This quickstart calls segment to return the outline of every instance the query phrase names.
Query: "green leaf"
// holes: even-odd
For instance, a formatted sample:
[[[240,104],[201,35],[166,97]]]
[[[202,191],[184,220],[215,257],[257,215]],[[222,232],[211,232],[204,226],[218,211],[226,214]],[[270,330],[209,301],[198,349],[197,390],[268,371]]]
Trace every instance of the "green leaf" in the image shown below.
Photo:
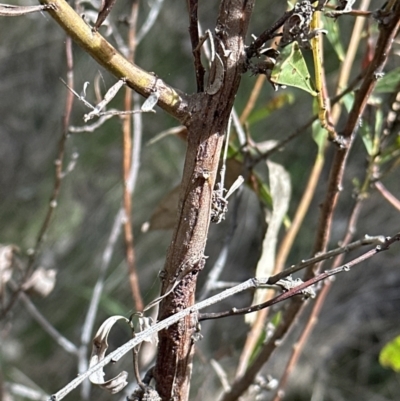
[[[251,355],[248,362],[248,366],[252,364],[255,359],[258,355],[265,341],[266,337],[266,331],[264,330],[262,330],[253,350],[252,351]]]
[[[314,89],[311,80],[310,74],[305,61],[298,45],[297,42],[295,42],[283,48],[278,58],[271,75],[271,82],[278,84],[296,87],[309,93],[313,96],[317,96],[317,92]]]
[[[400,336],[398,336],[384,346],[380,353],[379,357],[379,361],[382,366],[393,370],[396,372],[400,372]]]
[[[397,68],[389,72],[379,79],[376,85],[374,92],[375,94],[380,93],[392,93],[395,89],[400,83],[400,67]]]
[[[339,25],[337,24],[335,19],[323,16],[323,22],[324,26],[328,32],[328,35],[326,35],[328,40],[332,46],[340,61],[343,61],[345,57],[345,53],[341,42],[340,41],[339,29]]]

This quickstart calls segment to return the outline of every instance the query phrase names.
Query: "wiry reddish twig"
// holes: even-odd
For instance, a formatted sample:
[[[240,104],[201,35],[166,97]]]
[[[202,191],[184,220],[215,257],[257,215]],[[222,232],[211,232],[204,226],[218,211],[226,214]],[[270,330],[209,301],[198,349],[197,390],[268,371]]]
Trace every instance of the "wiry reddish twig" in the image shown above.
[[[375,187],[384,198],[394,207],[399,211],[400,211],[400,200],[398,199],[389,191],[387,189],[380,181],[378,181],[374,183]]]
[[[71,113],[74,97],[70,91],[67,91],[64,112],[62,128],[62,133],[58,145],[58,150],[55,162],[55,175],[54,184],[46,215],[38,234],[34,247],[28,251],[29,256],[26,269],[22,280],[19,284],[19,288],[15,290],[10,299],[8,305],[0,312],[0,319],[6,316],[17,300],[25,282],[31,276],[33,268],[54,214],[60,193],[62,180],[64,176],[63,169],[63,165],[66,143],[68,135],[68,129]],[[68,84],[72,89],[74,80],[73,71],[72,40],[67,36],[66,43],[67,77]]]
[[[138,278],[135,259],[134,241],[132,223],[132,191],[130,191],[128,185],[132,162],[132,119],[130,115],[126,115],[123,124],[123,181],[124,185],[123,200],[124,210],[125,214],[124,219],[124,231],[126,255],[126,260],[128,267],[130,285],[135,305],[135,309],[139,311],[143,310],[143,301],[141,295]],[[138,13],[139,1],[135,0],[132,4],[131,13],[129,24],[128,37],[129,61],[133,62],[136,46],[136,29]],[[132,110],[132,91],[126,87],[124,105],[125,111]]]
[[[331,269],[319,274],[316,276],[291,288],[270,300],[263,303],[243,308],[234,308],[226,312],[204,313],[199,315],[199,320],[217,319],[229,316],[241,315],[254,312],[271,306],[290,298],[293,298],[294,296],[303,294],[306,289],[321,281],[325,280],[330,277],[342,272],[349,271],[354,266],[370,258],[380,252],[388,249],[395,242],[400,241],[400,232],[392,237],[386,237],[385,241],[380,245],[375,246],[373,249],[347,263],[336,268]],[[223,398],[224,401],[227,399],[231,400],[235,399],[231,392],[230,398]],[[236,397],[241,394],[236,393]],[[249,371],[253,369],[252,366]],[[248,373],[246,371],[245,377]],[[266,283],[268,285],[268,279]]]

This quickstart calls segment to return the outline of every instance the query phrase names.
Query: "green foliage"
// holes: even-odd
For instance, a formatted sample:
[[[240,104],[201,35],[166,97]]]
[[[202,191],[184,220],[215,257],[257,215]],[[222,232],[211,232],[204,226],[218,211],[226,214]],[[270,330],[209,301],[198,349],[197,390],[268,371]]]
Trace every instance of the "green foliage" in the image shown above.
[[[400,372],[400,335],[399,335],[385,345],[381,351],[379,357],[379,361],[382,366],[393,370],[396,372]]]
[[[271,75],[271,81],[277,84],[296,87],[309,93],[313,96],[317,96],[317,92],[314,89],[309,71],[298,44],[295,42],[283,48],[278,58]]]

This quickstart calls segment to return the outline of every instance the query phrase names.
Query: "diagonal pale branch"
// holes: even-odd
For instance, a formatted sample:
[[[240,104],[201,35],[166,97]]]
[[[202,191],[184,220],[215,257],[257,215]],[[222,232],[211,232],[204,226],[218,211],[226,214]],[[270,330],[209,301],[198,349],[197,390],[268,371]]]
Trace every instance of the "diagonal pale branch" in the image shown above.
[[[6,4],[0,4],[0,16],[11,17],[18,16],[22,16],[31,13],[46,11],[47,11],[54,8],[52,4],[48,4],[41,6],[40,5],[36,6],[18,6]]]
[[[156,90],[160,95],[158,102],[158,106],[183,123],[189,118],[188,107],[188,97],[168,85],[154,75],[143,70],[136,65],[130,62],[123,56],[107,41],[97,32],[94,32],[91,28],[69,5],[65,0],[40,0],[43,5],[53,4],[56,10],[49,10],[49,13],[73,40],[80,46],[101,65],[117,78],[126,80],[127,85],[146,98]]]
[[[201,310],[217,303],[229,297],[247,290],[262,287],[267,284],[268,278],[251,278],[238,285],[182,310],[164,319],[144,330],[136,334],[135,337],[109,354],[99,362],[73,380],[60,390],[49,398],[48,401],[59,401],[84,381],[88,377],[111,362],[116,362],[129,351],[142,342],[153,337],[158,332],[172,325],[187,316],[196,314]],[[360,256],[345,264],[334,269],[324,272],[313,278],[279,295],[273,299],[260,305],[238,309],[234,308],[227,312],[203,314],[199,317],[203,320],[248,313],[267,307],[300,294],[308,287],[337,274],[348,271],[353,267],[383,251],[387,250],[396,242],[400,241],[400,232],[391,237],[387,237],[382,245],[379,245]],[[235,394],[235,398],[228,398],[236,400],[240,394]]]

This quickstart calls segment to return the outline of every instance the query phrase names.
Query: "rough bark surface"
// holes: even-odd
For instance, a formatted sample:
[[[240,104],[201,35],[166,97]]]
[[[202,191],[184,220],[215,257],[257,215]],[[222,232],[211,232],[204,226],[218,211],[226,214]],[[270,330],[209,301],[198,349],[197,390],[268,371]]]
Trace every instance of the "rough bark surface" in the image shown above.
[[[190,106],[191,117],[186,123],[188,130],[188,144],[180,192],[180,200],[178,208],[177,221],[168,252],[162,278],[162,293],[167,292],[172,283],[179,278],[183,278],[172,293],[161,302],[158,320],[163,319],[193,304],[198,273],[203,269],[205,262],[204,252],[209,228],[212,191],[218,172],[218,163],[225,131],[246,61],[244,50],[244,41],[254,1],[238,0],[226,0],[221,2],[219,14],[215,30],[215,47],[224,65],[224,76],[218,92],[213,95],[207,94],[207,90],[194,96]],[[193,346],[192,335],[196,327],[196,316],[190,316],[160,333],[157,361],[154,373],[157,385],[157,391],[163,400],[188,400]]]

